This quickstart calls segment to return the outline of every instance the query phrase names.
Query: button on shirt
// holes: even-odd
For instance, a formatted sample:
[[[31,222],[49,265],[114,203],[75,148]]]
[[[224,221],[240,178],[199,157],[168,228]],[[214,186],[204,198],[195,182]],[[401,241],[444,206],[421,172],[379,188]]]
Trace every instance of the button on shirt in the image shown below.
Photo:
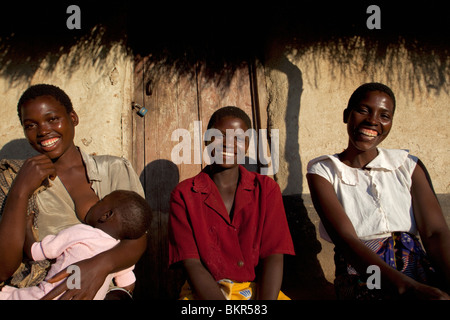
[[[360,239],[367,240],[389,236],[393,232],[399,231],[417,234],[417,230],[413,213],[412,200],[410,192],[412,181],[411,177],[418,159],[405,150],[387,149],[379,148],[377,157],[366,166],[368,170],[349,167],[340,161],[337,154],[319,157],[309,162],[307,170],[309,174],[318,174],[330,182],[333,186],[340,202],[353,225],[357,234]],[[331,241],[322,224],[319,229],[322,237],[327,240]]]
[[[180,183],[173,191],[171,197],[171,210],[169,220],[169,263],[171,264],[191,258],[200,259],[216,281],[223,279],[230,279],[238,282],[253,281],[255,277],[255,268],[259,260],[273,254],[295,254],[287,222],[279,186],[274,180],[266,176],[251,172],[240,166],[240,178],[235,196],[233,213],[231,221],[217,187],[207,173],[209,166],[196,176]]]

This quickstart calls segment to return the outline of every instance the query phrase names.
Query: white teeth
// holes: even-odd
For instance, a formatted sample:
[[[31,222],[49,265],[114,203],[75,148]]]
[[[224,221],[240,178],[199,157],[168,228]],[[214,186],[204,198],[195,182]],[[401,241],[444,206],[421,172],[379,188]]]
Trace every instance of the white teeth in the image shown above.
[[[234,153],[231,153],[223,152],[223,155],[227,157],[234,157]]]
[[[46,140],[41,142],[41,145],[44,147],[50,147],[56,144],[57,141],[59,141],[59,138],[51,138],[53,139]]]
[[[359,132],[364,135],[371,137],[375,137],[379,135],[378,134],[376,131],[372,130],[365,129],[361,129]]]

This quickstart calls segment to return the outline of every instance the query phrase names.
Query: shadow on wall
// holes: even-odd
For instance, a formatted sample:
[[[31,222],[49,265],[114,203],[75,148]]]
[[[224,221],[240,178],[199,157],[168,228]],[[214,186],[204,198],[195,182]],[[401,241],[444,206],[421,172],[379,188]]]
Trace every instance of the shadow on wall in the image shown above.
[[[136,266],[135,272],[137,278],[136,287],[134,295],[135,299],[177,299],[183,280],[183,275],[181,270],[173,269],[168,269],[168,219],[170,208],[170,196],[171,192],[179,182],[179,171],[177,166],[173,162],[163,159],[159,159],[148,163],[140,175],[140,180],[144,188],[146,194],[146,198],[152,209],[153,215],[153,219],[150,231],[148,237],[148,243],[146,251]]]
[[[0,159],[11,159],[24,160],[29,158],[38,154],[35,150],[31,147],[26,139],[14,139],[3,146],[0,150]]]
[[[277,52],[271,57],[275,60],[269,63],[271,67],[283,73],[287,77],[288,88],[286,100],[286,112],[284,120],[286,135],[283,158],[286,162],[287,172],[282,173],[286,176],[286,186],[283,192],[283,201],[290,230],[294,245],[296,256],[285,256],[283,291],[292,299],[334,299],[333,285],[327,281],[317,256],[322,250],[321,244],[317,239],[315,226],[310,219],[302,198],[303,186],[303,178],[299,139],[299,120],[301,104],[301,96],[303,92],[303,79],[301,70],[288,59],[284,53]],[[272,128],[275,124],[269,124]]]

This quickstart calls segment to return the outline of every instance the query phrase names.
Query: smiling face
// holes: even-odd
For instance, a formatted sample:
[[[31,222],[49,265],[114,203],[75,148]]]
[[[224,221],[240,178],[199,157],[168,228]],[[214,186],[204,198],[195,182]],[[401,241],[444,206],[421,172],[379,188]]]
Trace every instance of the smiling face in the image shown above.
[[[391,130],[394,112],[394,107],[392,99],[386,93],[379,91],[370,91],[362,98],[360,102],[349,111],[344,111],[344,118],[347,124],[347,130],[349,138],[349,144],[348,148],[354,148],[360,151],[367,151],[376,150],[376,148],[388,135]]]
[[[67,113],[66,108],[53,97],[45,95],[25,102],[21,107],[21,119],[25,135],[31,146],[40,153],[48,155],[50,159],[57,159],[67,151],[70,147],[74,147],[73,141],[75,132],[74,128],[78,123],[78,117],[74,111]]]
[[[231,116],[227,116],[220,119],[214,124],[213,128],[219,130],[223,135],[219,138],[215,137],[211,143],[213,144],[214,150],[222,153],[223,164],[215,164],[225,168],[233,167],[238,165],[238,152],[245,155],[249,146],[248,138],[244,134],[248,129],[243,120],[237,117]],[[227,139],[227,133],[233,133],[230,138]]]

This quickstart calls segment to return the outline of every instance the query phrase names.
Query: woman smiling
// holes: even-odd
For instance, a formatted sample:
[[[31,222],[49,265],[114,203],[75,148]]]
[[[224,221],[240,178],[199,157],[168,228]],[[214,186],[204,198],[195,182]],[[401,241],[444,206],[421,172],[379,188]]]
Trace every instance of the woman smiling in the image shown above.
[[[72,225],[81,223],[90,207],[112,191],[120,189],[135,191],[144,197],[143,189],[136,174],[126,159],[110,156],[93,156],[87,154],[74,145],[75,126],[80,122],[69,98],[60,88],[50,85],[42,84],[30,87],[23,94],[18,103],[18,114],[26,137],[32,147],[41,154],[28,159],[18,168],[13,168],[14,181],[10,187],[8,195],[2,204],[0,226],[0,282],[8,279],[21,264],[23,257],[23,249],[25,234],[32,219],[37,240],[40,240],[47,235],[56,233]],[[64,292],[62,299],[92,299],[108,274],[127,268],[136,263],[146,248],[146,235],[139,239],[122,241],[119,245],[90,259],[77,263],[81,271],[81,289],[68,289],[65,282],[53,290],[46,298],[53,298]],[[54,278],[55,282],[68,275],[64,272]]]
[[[314,206],[321,219],[321,236],[335,244],[336,277],[335,286],[338,298],[347,299],[393,298],[398,296],[412,298],[439,299],[449,299],[445,291],[450,291],[450,233],[424,167],[420,160],[404,150],[394,150],[379,148],[379,144],[388,136],[392,126],[395,109],[395,98],[390,88],[380,83],[369,83],[361,86],[353,93],[344,112],[344,121],[347,125],[348,147],[341,153],[317,158],[309,162],[307,177]],[[365,285],[368,267],[374,265],[378,266],[381,273],[381,290],[371,290]],[[418,239],[419,235],[426,250],[426,255]]]

